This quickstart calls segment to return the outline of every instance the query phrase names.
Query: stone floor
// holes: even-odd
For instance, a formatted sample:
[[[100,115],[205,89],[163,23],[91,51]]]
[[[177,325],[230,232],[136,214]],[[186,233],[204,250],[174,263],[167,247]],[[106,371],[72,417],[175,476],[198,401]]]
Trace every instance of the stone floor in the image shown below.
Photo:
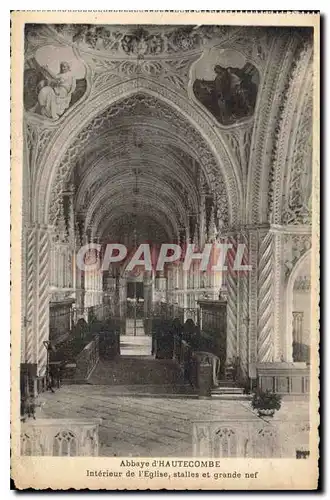
[[[135,335],[120,335],[120,351],[121,355],[132,356],[150,356],[152,348],[152,340],[151,336],[139,335],[133,336]]]
[[[170,384],[177,386],[183,384],[183,377],[179,366],[174,360],[168,359],[155,359],[151,355],[147,356],[141,356],[136,355],[132,356],[120,356],[111,360],[100,360],[89,378],[89,383],[96,385],[161,385],[161,386]]]
[[[162,456],[192,456],[192,422],[199,420],[243,419],[257,418],[250,407],[250,403],[246,401],[227,401],[181,397],[172,398],[161,394],[161,387],[157,385],[158,397],[154,397],[140,393],[140,386],[74,385],[64,386],[53,394],[49,392],[42,394],[41,399],[42,406],[38,415],[43,418],[100,418],[101,422],[99,431],[100,443],[100,455],[105,456],[128,456],[139,457]],[[276,419],[308,418],[308,404],[302,401],[296,403],[292,402],[283,402],[281,410],[276,414]]]

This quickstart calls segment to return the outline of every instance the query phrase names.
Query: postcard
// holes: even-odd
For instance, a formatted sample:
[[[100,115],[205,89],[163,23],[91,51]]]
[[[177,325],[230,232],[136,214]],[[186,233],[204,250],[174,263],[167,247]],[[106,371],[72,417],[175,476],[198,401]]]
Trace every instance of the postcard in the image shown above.
[[[318,486],[319,426],[319,315],[320,15],[307,13],[163,12],[53,12],[13,11],[12,15],[11,60],[11,227],[12,336],[11,341],[11,475],[17,489],[198,490],[315,490]]]

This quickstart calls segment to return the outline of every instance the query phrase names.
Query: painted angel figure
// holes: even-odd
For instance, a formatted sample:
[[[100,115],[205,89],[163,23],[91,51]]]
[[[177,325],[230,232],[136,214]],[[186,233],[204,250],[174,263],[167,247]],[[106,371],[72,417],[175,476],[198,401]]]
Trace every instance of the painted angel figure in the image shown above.
[[[60,71],[57,75],[51,71],[48,65],[42,68],[43,72],[46,76],[46,80],[41,80],[38,85],[38,102],[41,114],[51,119],[56,120],[61,117],[70,104],[72,95],[76,88],[76,80],[73,74],[72,75],[70,64],[67,62],[60,62]]]

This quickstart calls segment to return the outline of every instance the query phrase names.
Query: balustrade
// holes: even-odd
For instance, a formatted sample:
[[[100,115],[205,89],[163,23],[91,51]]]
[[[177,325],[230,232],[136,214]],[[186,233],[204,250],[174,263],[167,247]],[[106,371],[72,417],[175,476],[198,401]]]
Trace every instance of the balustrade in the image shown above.
[[[99,359],[99,339],[97,335],[90,343],[86,345],[76,359],[76,372],[75,377],[81,379],[87,379],[96,365]]]
[[[309,425],[307,421],[290,421],[277,420],[267,421],[256,417],[251,418],[223,420],[210,422],[202,421],[193,423],[193,457],[232,458],[295,458],[303,452],[308,455],[309,447]]]
[[[99,452],[99,440],[98,429],[102,419],[91,419],[87,420],[79,419],[37,419],[37,420],[21,423],[21,455],[36,456],[98,456]]]

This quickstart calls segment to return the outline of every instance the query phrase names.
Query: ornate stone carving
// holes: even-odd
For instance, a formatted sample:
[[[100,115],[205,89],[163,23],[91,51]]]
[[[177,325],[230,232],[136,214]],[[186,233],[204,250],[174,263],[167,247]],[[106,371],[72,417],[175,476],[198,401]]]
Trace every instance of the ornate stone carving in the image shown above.
[[[25,320],[26,326],[26,339],[25,356],[26,362],[34,363],[38,363],[39,375],[44,375],[46,364],[46,350],[43,344],[43,340],[48,340],[49,332],[49,275],[50,253],[50,241],[48,228],[43,228],[35,226],[27,229],[27,261],[26,316]]]
[[[311,248],[311,234],[284,234],[284,256],[285,276],[288,277],[297,261],[298,261],[303,254]]]
[[[276,232],[274,235],[274,306],[274,361],[280,361],[283,355],[283,352],[281,348],[283,327],[282,328],[283,318],[284,300],[283,293],[284,283],[283,276],[284,272],[283,265],[283,237],[282,233]]]
[[[141,58],[146,57],[152,58],[161,55],[170,55],[179,52],[189,52],[202,49],[205,43],[215,38],[217,41],[225,40],[240,29],[234,26],[195,26],[191,25],[177,26],[159,26],[153,27],[148,25],[144,26],[128,25],[123,26],[101,25],[52,25],[59,36],[76,45],[82,50],[92,50],[98,52],[102,52],[115,53],[122,56],[129,56]]]
[[[51,139],[51,138],[54,133],[54,129],[41,126],[41,125],[30,120],[26,122],[25,130],[26,132],[26,137],[27,147],[29,152],[29,156],[28,161],[29,161],[30,171],[33,171],[40,158],[41,154]]]
[[[162,103],[155,98],[141,93],[116,103],[94,119],[81,131],[70,146],[66,151],[57,174],[57,178],[54,186],[52,198],[52,218],[58,214],[59,193],[71,172],[72,166],[92,138],[95,134],[99,135],[110,128],[115,118],[124,116],[126,113],[130,114],[134,113],[140,116],[147,116],[152,113],[153,118],[157,118],[167,121],[171,124],[172,129],[177,129],[177,133],[181,134],[183,129],[185,132],[185,137],[189,139],[189,144],[193,145],[194,151],[204,169],[211,189],[217,202],[217,206],[222,208],[222,217],[225,224],[228,224],[229,214],[227,195],[226,188],[213,155],[205,143],[199,132],[195,129],[180,115],[171,108]]]
[[[35,319],[34,312],[35,288],[36,274],[35,259],[36,237],[36,228],[32,228],[27,231],[27,241],[26,264],[26,274],[27,278],[26,291],[26,319],[25,317],[26,331],[25,356],[26,362],[31,363],[37,363],[37,356],[35,347],[34,324]]]
[[[234,271],[235,251],[231,248],[227,253],[226,264],[228,268],[226,272],[227,311],[227,354],[226,358],[230,363],[237,355],[237,272]],[[235,239],[229,239],[228,243],[233,244],[233,248],[235,247]]]
[[[308,90],[307,102],[304,102],[303,114],[298,125],[298,133],[296,137],[290,171],[289,187],[285,202],[284,210],[282,214],[282,222],[285,224],[311,224],[311,204],[312,182],[312,140],[313,136],[312,123],[312,103],[313,95],[309,88]]]
[[[257,362],[257,342],[258,320],[258,271],[257,273],[258,265],[258,236],[257,231],[250,231],[249,236],[249,247],[250,265],[253,267],[249,274],[249,363],[254,364]]]
[[[248,330],[249,324],[249,293],[248,289],[249,277],[247,272],[241,272],[238,276],[238,291],[237,312],[237,316],[239,345],[238,354],[240,361],[241,378],[246,379],[248,374],[248,350],[249,334]],[[248,234],[243,230],[239,235],[238,242],[245,245],[248,250]]]
[[[230,146],[232,154],[235,154],[235,157],[240,167],[242,176],[245,180],[247,176],[249,163],[251,142],[252,133],[253,129],[253,125],[249,125],[234,129],[229,132],[223,133],[223,136],[225,136]]]
[[[130,94],[136,91],[159,94],[160,107],[167,101],[171,103],[170,109],[180,110],[180,121],[183,121],[183,127],[177,129],[174,133],[180,138],[184,130],[184,136],[192,147],[195,155],[199,158],[208,182],[218,194],[219,198],[227,201],[217,205],[223,207],[224,215],[230,216],[232,224],[240,218],[242,208],[239,204],[238,194],[241,189],[240,181],[235,162],[225,147],[221,138],[212,127],[208,117],[195,112],[194,105],[186,99],[175,93],[171,89],[142,78],[138,82],[134,80],[125,82],[113,88],[105,88],[101,95],[94,96],[87,106],[79,110],[79,114],[76,110],[70,114],[70,119],[61,131],[45,150],[41,159],[39,172],[40,186],[38,193],[38,201],[35,197],[35,210],[41,220],[48,220],[49,212],[53,221],[57,211],[58,195],[61,190],[62,179],[67,177],[72,168],[71,159],[75,162],[79,160],[77,141],[74,139],[77,133],[77,129],[86,134],[89,128],[88,118],[91,114],[95,117],[98,109],[100,114],[96,120],[98,126],[102,126],[102,117],[104,113],[104,102],[108,101],[117,103],[121,95]],[[48,193],[49,181],[49,168],[45,169],[50,163],[55,173],[52,183],[53,194]],[[188,131],[191,129],[190,120],[196,125],[194,137],[189,132],[189,139],[186,135],[187,129],[186,125],[189,123]],[[203,141],[203,148],[208,151],[207,155],[199,148],[195,152],[196,136],[199,138],[198,142]],[[76,147],[69,147],[70,157],[63,158],[63,153],[71,143]],[[223,183],[222,176],[226,172],[226,187]],[[179,122],[174,116],[171,121],[173,131],[173,123]],[[82,137],[83,147],[87,142]],[[204,144],[202,137],[208,138]],[[229,198],[227,198],[226,190],[229,194]],[[82,128],[81,123],[86,124]],[[187,120],[183,117],[187,116]]]
[[[126,60],[122,61],[114,60],[94,59],[95,63],[95,69],[97,72],[93,81],[93,91],[99,92],[104,85],[114,84],[122,79],[138,77],[139,75],[154,79],[171,85],[185,92],[187,91],[188,74],[192,59],[140,60]]]
[[[50,241],[48,229],[38,229],[38,271],[37,280],[38,302],[38,307],[37,311],[38,317],[37,321],[38,329],[38,363],[39,375],[44,375],[46,368],[47,352],[43,343],[45,341],[49,339],[49,276],[50,254]]]
[[[258,280],[258,362],[272,362],[274,358],[273,320],[273,313],[274,309],[273,300],[274,272],[273,253],[274,235],[269,232],[264,236],[263,234],[259,249]]]
[[[278,124],[275,130],[276,134],[276,140],[273,147],[272,158],[272,164],[269,175],[269,220],[274,223],[300,223],[305,220],[306,208],[302,204],[297,208],[294,194],[291,198],[286,192],[284,201],[286,213],[282,214],[283,200],[283,195],[285,191],[285,185],[290,183],[289,179],[284,180],[291,169],[295,170],[296,161],[298,178],[303,166],[308,169],[310,160],[308,156],[310,149],[311,129],[311,122],[312,116],[310,99],[312,96],[309,84],[312,70],[310,66],[312,46],[308,43],[298,45],[297,54],[292,66],[285,90],[282,95],[282,101],[280,107],[280,115],[278,119]],[[301,89],[307,82],[307,101],[296,101],[301,98]],[[296,118],[299,106],[303,112],[301,120]],[[296,178],[292,185],[294,191],[299,182]],[[294,150],[291,149],[292,138],[294,138]],[[298,137],[295,136],[298,130]]]
[[[256,224],[261,221],[260,218],[265,216],[263,213],[265,207],[261,206],[261,198],[258,194],[263,190],[267,191],[267,187],[269,179],[269,171],[272,161],[272,157],[271,153],[275,139],[268,131],[273,130],[279,111],[278,98],[276,98],[284,92],[288,76],[290,73],[298,42],[295,38],[283,36],[274,43],[270,51],[261,86],[259,90],[260,94],[260,98],[257,104],[256,115],[252,137],[249,178],[249,191],[247,197],[247,206],[252,208],[250,218],[250,222]]]

